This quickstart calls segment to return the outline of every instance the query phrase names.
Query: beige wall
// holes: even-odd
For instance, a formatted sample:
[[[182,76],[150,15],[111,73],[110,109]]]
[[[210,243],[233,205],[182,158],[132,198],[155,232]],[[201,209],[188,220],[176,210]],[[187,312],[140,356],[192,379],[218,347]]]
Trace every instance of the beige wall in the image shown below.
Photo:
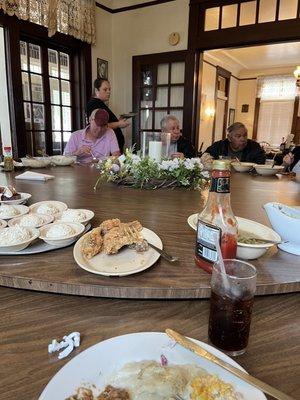
[[[253,128],[254,117],[255,105],[256,94],[257,84],[257,79],[252,79],[254,80],[249,80],[239,81],[238,85],[237,104],[236,117],[236,121],[241,122],[245,124],[248,130],[249,138],[252,138]],[[247,113],[242,113],[241,110],[243,104],[249,104],[249,109]]]
[[[188,20],[189,8],[189,0],[176,0],[172,2],[120,13],[110,14],[101,10],[98,8],[96,15],[97,25],[97,41],[92,53],[93,73],[93,77],[95,77],[96,71],[96,57],[103,58],[109,60],[109,76],[112,86],[112,93],[110,102],[110,106],[116,115],[132,110],[132,56],[187,49]],[[179,44],[175,46],[168,45],[168,35],[173,32],[179,32],[181,38]],[[127,145],[130,144],[132,131],[131,127],[124,130]],[[111,34],[107,33],[111,30]]]

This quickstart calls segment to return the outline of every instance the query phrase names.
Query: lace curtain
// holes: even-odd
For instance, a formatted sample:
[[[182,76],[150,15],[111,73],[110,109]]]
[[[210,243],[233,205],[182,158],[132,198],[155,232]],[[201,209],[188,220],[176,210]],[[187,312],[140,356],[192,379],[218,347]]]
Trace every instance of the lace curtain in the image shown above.
[[[276,100],[293,100],[297,94],[296,87],[296,82],[295,78],[291,75],[275,75],[271,76],[264,76],[258,78],[258,93],[257,97],[261,98],[261,101]]]
[[[17,18],[29,21],[47,27],[49,36],[54,35],[57,31],[74,37],[78,39],[92,44],[95,43],[95,0],[0,0],[0,8],[7,14],[11,16],[15,15]]]

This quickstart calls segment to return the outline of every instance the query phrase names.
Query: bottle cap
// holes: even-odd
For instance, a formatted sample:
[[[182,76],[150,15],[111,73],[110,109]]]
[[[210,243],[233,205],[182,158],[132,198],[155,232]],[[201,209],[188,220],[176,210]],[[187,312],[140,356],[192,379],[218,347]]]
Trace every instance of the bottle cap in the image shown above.
[[[11,150],[11,146],[4,146],[3,149],[9,151],[7,150]]]
[[[230,160],[214,160],[213,162],[212,169],[221,170],[229,170],[230,168]]]

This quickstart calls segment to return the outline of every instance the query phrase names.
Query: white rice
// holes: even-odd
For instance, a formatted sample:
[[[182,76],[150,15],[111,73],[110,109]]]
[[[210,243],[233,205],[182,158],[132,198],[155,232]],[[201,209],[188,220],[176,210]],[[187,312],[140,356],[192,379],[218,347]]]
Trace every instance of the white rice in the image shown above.
[[[20,212],[17,208],[11,205],[3,204],[0,207],[0,218],[9,218],[17,216]]]
[[[60,211],[57,207],[50,203],[43,203],[37,208],[36,212],[40,214],[53,215],[59,212]]]
[[[63,223],[59,224],[53,224],[53,226],[47,231],[46,236],[46,237],[51,238],[62,238],[71,236],[75,234],[76,233],[74,229],[70,226],[66,224],[61,224]]]
[[[60,218],[61,221],[70,222],[81,222],[85,221],[87,217],[84,211],[85,210],[75,209],[69,209],[64,211],[63,211]]]
[[[24,227],[29,227],[33,228],[38,227],[42,225],[44,221],[43,218],[37,215],[33,214],[29,214],[20,218],[16,225],[18,225]]]
[[[12,245],[22,243],[28,240],[30,240],[31,236],[31,232],[27,229],[23,227],[17,226],[13,226],[15,227],[10,227],[0,230],[0,245],[4,246],[7,245]]]

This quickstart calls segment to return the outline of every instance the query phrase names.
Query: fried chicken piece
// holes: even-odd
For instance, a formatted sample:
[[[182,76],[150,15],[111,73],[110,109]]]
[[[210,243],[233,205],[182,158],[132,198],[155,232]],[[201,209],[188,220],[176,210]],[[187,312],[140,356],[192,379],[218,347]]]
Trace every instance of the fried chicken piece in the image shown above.
[[[118,252],[122,247],[132,245],[138,242],[141,242],[142,238],[138,233],[142,230],[142,226],[139,221],[133,221],[128,223],[121,223],[119,227],[113,228],[109,231],[108,231],[104,237],[103,249],[104,253],[109,254],[114,254]],[[136,233],[130,234],[129,229]]]
[[[86,389],[86,388],[81,387],[77,389],[77,393],[74,395],[66,399],[67,400],[94,400],[94,397],[92,392],[90,389]]]
[[[114,388],[113,386],[109,385],[107,386],[106,386],[104,391],[98,396],[97,400],[130,400],[130,396],[128,392],[124,389]]]
[[[119,219],[115,218],[116,219],[109,219],[102,222],[99,227],[101,227],[100,228],[102,235],[104,235],[110,230],[119,226],[120,226],[121,222]]]
[[[99,253],[102,249],[103,243],[103,239],[101,235],[101,229],[102,228],[98,227],[92,230],[89,234],[87,234],[82,244],[81,250],[84,256],[88,259],[90,259]]]

